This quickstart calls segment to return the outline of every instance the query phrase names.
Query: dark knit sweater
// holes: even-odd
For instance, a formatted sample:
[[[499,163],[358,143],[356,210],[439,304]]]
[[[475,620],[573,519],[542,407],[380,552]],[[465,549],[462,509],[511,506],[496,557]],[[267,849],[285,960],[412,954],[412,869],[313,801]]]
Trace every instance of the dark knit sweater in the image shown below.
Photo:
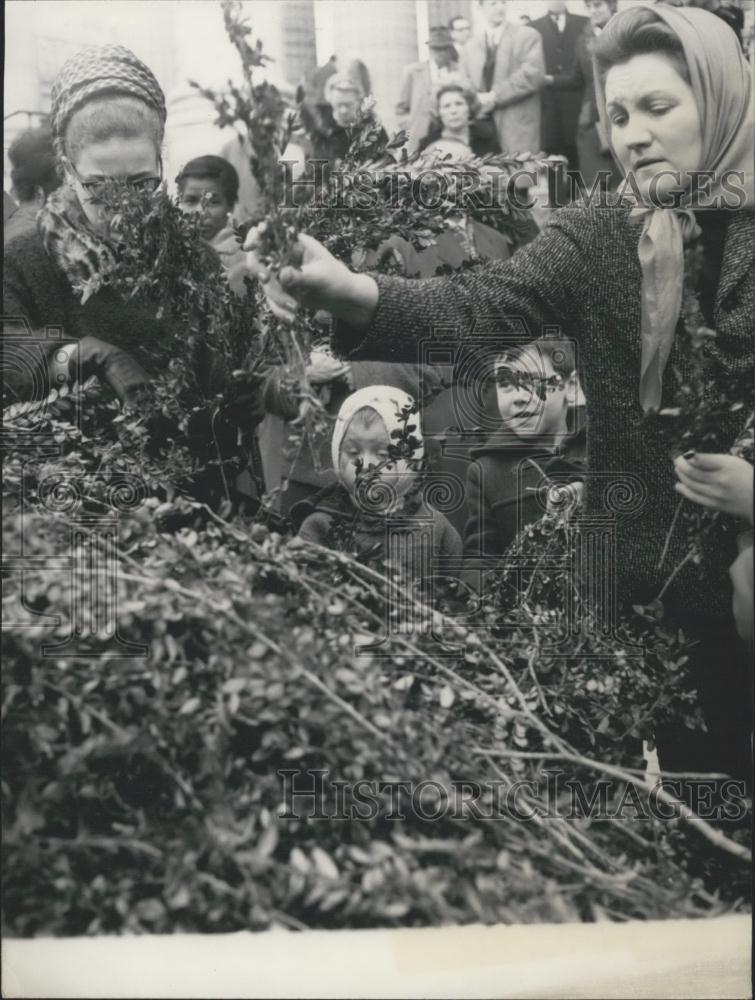
[[[170,331],[167,324],[156,319],[154,307],[150,309],[134,300],[126,301],[114,288],[104,287],[92,296],[84,305],[73,291],[65,274],[58,268],[45,251],[37,230],[31,230],[6,243],[4,256],[3,309],[5,333],[19,331],[24,319],[33,331],[44,332],[47,327],[63,328],[63,343],[91,336],[118,347],[132,355],[147,372],[152,374],[165,368],[170,360]],[[215,255],[208,249],[208,266],[218,266]]]
[[[619,598],[633,603],[653,599],[687,551],[684,533],[676,530],[661,570],[657,566],[679,497],[673,488],[676,479],[666,445],[649,423],[642,423],[638,391],[640,366],[641,274],[637,253],[641,224],[630,219],[628,210],[573,207],[559,210],[539,237],[506,262],[492,262],[454,276],[414,282],[377,275],[379,298],[373,322],[366,336],[339,325],[333,345],[346,356],[397,361],[416,360],[421,340],[462,341],[484,331],[524,344],[544,332],[544,327],[558,327],[578,344],[578,368],[589,415],[586,513],[616,516],[616,573]],[[753,369],[753,314],[755,310],[755,213],[741,212],[732,215],[727,229],[720,279],[715,300],[716,342],[711,352],[718,363],[719,379]],[[694,565],[686,564],[666,593],[664,604],[678,618],[699,623],[730,616],[731,592],[727,571],[736,554],[734,531],[723,531],[704,555],[702,577]],[[675,388],[674,368],[683,374],[689,370],[677,337],[664,375],[663,398],[670,401]],[[746,420],[746,409],[731,414],[722,432],[730,447]],[[625,495],[638,492],[636,502]]]

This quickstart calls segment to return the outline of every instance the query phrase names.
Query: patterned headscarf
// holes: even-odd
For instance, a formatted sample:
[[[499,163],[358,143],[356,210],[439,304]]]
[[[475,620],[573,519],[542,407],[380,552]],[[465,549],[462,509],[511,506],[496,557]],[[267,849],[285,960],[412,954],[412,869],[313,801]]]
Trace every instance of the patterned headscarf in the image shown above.
[[[106,240],[92,229],[73,190],[64,184],[48,197],[37,218],[38,229],[46,252],[66,277],[73,291],[84,304],[99,286],[101,279],[106,279],[115,266],[115,259],[112,249]]]
[[[51,117],[54,136],[62,138],[74,112],[90,101],[109,94],[118,94],[136,97],[155,109],[164,123],[166,116],[165,96],[152,71],[125,46],[108,44],[104,46],[91,46],[80,51],[65,62],[55,79],[51,92]]]

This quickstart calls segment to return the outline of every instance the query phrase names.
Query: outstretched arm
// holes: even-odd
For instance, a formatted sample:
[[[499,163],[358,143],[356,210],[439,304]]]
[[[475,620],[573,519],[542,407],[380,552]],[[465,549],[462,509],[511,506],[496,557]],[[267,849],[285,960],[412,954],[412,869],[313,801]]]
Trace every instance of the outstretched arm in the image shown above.
[[[563,209],[537,238],[508,260],[486,263],[452,276],[419,280],[356,274],[313,239],[302,234],[298,266],[283,267],[278,280],[260,264],[253,253],[248,254],[248,268],[265,284],[269,303],[279,317],[292,321],[299,304],[328,311],[338,322],[334,346],[339,353],[352,359],[418,363],[420,342],[436,337],[455,340],[469,336],[475,327],[508,334],[508,339],[523,344],[541,335],[543,324],[560,325],[567,336],[579,336],[583,290],[587,286],[592,228],[582,209]],[[247,241],[247,249],[254,248],[254,236]]]
[[[509,260],[484,264],[452,276],[419,280],[410,280],[379,275],[369,279],[377,292],[368,329],[350,319],[348,313],[339,317],[334,344],[335,351],[350,357],[418,363],[420,359],[419,343],[430,339],[457,340],[471,336],[474,330],[507,334],[507,340],[524,344],[541,335],[543,325],[560,325],[567,335],[577,336],[579,332],[580,291],[587,283],[584,247],[567,217],[561,225],[553,224]]]

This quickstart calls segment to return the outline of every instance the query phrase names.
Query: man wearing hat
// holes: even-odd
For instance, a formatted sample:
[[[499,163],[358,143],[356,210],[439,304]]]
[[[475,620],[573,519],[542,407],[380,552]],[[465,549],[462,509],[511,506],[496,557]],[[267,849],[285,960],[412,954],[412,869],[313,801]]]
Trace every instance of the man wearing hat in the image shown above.
[[[406,130],[409,136],[407,150],[410,155],[417,150],[421,141],[427,134],[435,108],[435,95],[439,87],[450,79],[457,77],[457,52],[448,28],[441,26],[431,28],[428,42],[429,60],[410,64],[405,68],[399,98],[396,107],[399,128]]]

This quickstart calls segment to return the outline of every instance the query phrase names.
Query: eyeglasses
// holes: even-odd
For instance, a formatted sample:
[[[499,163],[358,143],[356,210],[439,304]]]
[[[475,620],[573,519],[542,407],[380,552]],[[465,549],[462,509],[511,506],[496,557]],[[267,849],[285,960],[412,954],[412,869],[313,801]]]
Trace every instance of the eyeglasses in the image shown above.
[[[546,377],[534,375],[528,372],[514,369],[501,365],[494,373],[494,380],[497,386],[506,389],[520,388],[531,394],[536,394],[541,399],[545,398],[546,393],[553,393],[564,386],[564,378],[558,374]]]
[[[158,175],[142,175],[122,178],[110,177],[100,177],[90,180],[83,179],[75,167],[70,161],[66,160],[66,165],[93,201],[101,200],[110,185],[123,185],[134,191],[141,192],[154,193],[159,187],[163,180],[163,166],[162,159],[158,156]]]

